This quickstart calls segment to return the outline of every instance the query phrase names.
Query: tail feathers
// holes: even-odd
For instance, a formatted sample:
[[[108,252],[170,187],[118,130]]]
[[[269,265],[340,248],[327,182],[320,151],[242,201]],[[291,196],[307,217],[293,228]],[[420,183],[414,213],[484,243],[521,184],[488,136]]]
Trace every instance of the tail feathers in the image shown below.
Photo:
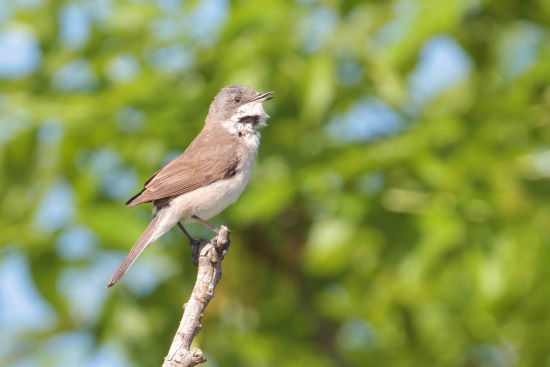
[[[160,222],[164,216],[164,211],[159,211],[155,216],[149,225],[116,271],[106,287],[108,288],[114,285],[127,271],[141,253],[153,242],[164,233],[158,233],[159,227]]]

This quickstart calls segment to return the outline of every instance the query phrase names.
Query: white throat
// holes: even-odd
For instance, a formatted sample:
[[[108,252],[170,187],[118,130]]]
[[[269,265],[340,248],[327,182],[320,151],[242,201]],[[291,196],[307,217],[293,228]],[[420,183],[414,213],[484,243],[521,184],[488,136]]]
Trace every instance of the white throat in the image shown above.
[[[259,101],[253,101],[241,106],[233,116],[228,120],[222,122],[221,125],[231,134],[243,138],[246,145],[256,150],[259,146],[261,134],[256,129],[260,127],[268,126],[266,122],[269,117],[263,107],[263,103]],[[257,116],[257,123],[243,122],[243,119],[252,118]]]

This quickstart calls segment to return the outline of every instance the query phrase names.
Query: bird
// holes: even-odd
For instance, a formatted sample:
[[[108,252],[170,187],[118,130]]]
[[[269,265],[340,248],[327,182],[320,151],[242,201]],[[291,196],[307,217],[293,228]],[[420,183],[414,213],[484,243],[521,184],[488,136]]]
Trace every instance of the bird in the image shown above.
[[[263,103],[273,98],[273,91],[260,93],[245,85],[233,84],[221,89],[211,104],[202,130],[184,152],[162,167],[145,182],[143,189],[129,200],[125,205],[130,206],[151,202],[153,207],[153,218],[143,233],[112,277],[107,286],[112,287],[127,271],[137,258],[148,246],[177,225],[187,237],[192,245],[198,244],[181,223],[200,222],[215,232],[219,230],[207,221],[221,212],[238,199],[248,183],[260,143],[260,135],[258,128],[264,127],[269,116],[264,110]]]

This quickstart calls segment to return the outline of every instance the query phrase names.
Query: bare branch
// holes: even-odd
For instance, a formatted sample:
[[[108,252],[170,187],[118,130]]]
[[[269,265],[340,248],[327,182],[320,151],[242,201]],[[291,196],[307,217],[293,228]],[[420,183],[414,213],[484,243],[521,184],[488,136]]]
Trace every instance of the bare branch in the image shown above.
[[[193,263],[198,264],[198,274],[195,286],[189,300],[184,306],[184,313],[181,321],[171,346],[162,367],[190,367],[207,361],[200,349],[194,348],[191,352],[190,347],[193,340],[200,330],[202,326],[200,322],[203,313],[210,300],[213,298],[215,288],[222,274],[221,262],[226,254],[230,244],[229,231],[226,226],[221,226],[218,235],[209,242],[205,240],[201,239],[200,244],[193,248]]]

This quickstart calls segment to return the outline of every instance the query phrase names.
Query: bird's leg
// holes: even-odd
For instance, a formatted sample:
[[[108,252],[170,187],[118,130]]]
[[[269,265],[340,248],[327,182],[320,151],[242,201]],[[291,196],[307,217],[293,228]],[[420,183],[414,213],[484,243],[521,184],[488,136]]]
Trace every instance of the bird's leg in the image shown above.
[[[199,217],[193,214],[191,218],[199,222],[207,227],[216,233],[219,233],[219,229],[217,228],[213,225]]]
[[[188,232],[180,222],[177,223],[178,226],[186,236],[189,239],[190,243],[191,246],[194,247],[198,246],[200,242],[200,240],[194,239]]]

